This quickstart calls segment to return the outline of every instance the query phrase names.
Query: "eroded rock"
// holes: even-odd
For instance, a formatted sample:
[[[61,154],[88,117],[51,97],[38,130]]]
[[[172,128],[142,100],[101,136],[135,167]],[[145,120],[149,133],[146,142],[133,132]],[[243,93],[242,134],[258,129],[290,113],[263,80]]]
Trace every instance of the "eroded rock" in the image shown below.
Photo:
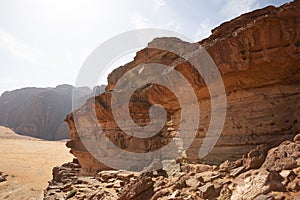
[[[178,55],[150,47],[155,44],[174,48],[180,51],[192,50],[195,44],[190,44],[175,38],[158,38],[149,43],[148,47],[138,52],[133,61],[113,71],[108,78],[108,85],[105,93],[96,97],[95,101],[91,100],[72,114],[67,115],[66,121],[69,125],[71,134],[71,141],[67,144],[82,166],[83,174],[95,174],[99,171],[111,169],[93,156],[83,147],[81,138],[89,138],[95,135],[108,138],[120,148],[133,152],[145,152],[154,151],[174,140],[178,146],[174,147],[174,152],[183,152],[177,133],[179,129],[181,106],[172,92],[164,87],[154,84],[149,84],[135,91],[130,100],[129,107],[133,122],[141,126],[147,125],[150,120],[148,112],[152,104],[160,104],[167,110],[167,122],[158,134],[150,138],[142,138],[132,137],[121,130],[115,120],[111,110],[111,96],[118,93],[114,88],[117,82],[127,71],[129,76],[121,91],[125,93],[129,91],[127,89],[137,83],[130,83],[131,77],[137,76],[128,72],[140,64],[152,62],[172,66],[187,79],[193,88],[200,104],[201,115],[199,121],[201,123],[191,147],[186,151],[185,160],[190,163],[204,162],[210,164],[219,164],[227,160],[231,161],[239,159],[251,150],[261,145],[265,145],[269,148],[276,146],[285,140],[292,140],[300,130],[300,96],[299,92],[300,74],[299,44],[300,38],[300,5],[299,0],[277,8],[269,7],[251,12],[223,24],[213,30],[210,37],[199,42],[211,56],[222,75],[227,97],[226,119],[222,133],[214,149],[204,158],[199,160],[198,153],[208,130],[211,114],[211,99],[203,80],[190,63],[183,61]],[[262,161],[257,154],[254,160],[249,159],[247,168],[258,168]],[[118,151],[110,150],[105,155],[116,163],[120,160]],[[120,100],[117,113],[122,113],[128,105]],[[186,99],[190,100],[184,89],[180,90],[182,83],[178,81],[178,89]],[[119,123],[125,127],[130,124],[125,119]],[[138,165],[144,164],[135,160],[127,162]],[[79,128],[75,126],[74,116],[79,122]],[[95,107],[97,119],[93,119],[93,111]],[[168,155],[162,155],[161,160],[168,159]],[[107,145],[100,142],[98,146]],[[132,171],[137,166],[131,166]],[[104,150],[110,149],[109,145]],[[152,162],[151,157],[148,164]],[[191,132],[195,130],[185,130]]]
[[[55,169],[53,178],[45,192],[45,199],[54,195],[59,195],[65,198],[70,192],[76,191],[72,199],[150,199],[154,200],[173,199],[265,199],[297,199],[300,195],[299,187],[300,167],[299,156],[300,150],[298,138],[300,117],[299,111],[300,99],[299,91],[300,75],[299,43],[300,37],[300,1],[295,1],[279,8],[269,7],[243,15],[214,29],[212,35],[199,43],[210,53],[221,73],[226,89],[228,105],[227,116],[222,134],[216,146],[207,157],[199,161],[198,154],[209,124],[210,112],[210,99],[203,80],[187,62],[180,62],[178,55],[155,49],[147,48],[140,51],[132,62],[115,70],[109,75],[106,93],[96,97],[95,102],[91,100],[75,112],[80,118],[85,129],[80,136],[89,137],[91,133],[97,135],[99,130],[94,125],[99,124],[105,135],[120,148],[135,152],[143,152],[154,151],[174,140],[180,144],[180,138],[176,137],[180,120],[180,106],[172,93],[165,88],[152,84],[137,90],[132,96],[129,108],[136,123],[143,126],[150,122],[148,111],[152,104],[160,103],[167,109],[167,122],[160,132],[149,139],[131,137],[121,130],[115,122],[110,109],[110,100],[116,83],[122,75],[139,64],[151,62],[159,62],[166,65],[171,65],[188,79],[195,90],[200,103],[201,115],[204,119],[200,119],[201,124],[193,143],[182,158],[178,158],[173,164],[166,176],[160,173],[151,172],[152,160],[145,167],[150,167],[150,172],[138,173],[113,170],[91,155],[82,143],[76,128],[73,114],[68,115],[66,120],[70,127],[71,137],[68,146],[79,161],[81,170],[71,163]],[[159,38],[149,44],[157,43],[174,47],[191,48],[189,44],[174,38]],[[111,151],[107,157],[118,163],[118,152]],[[92,118],[90,111],[95,108],[97,119]],[[128,83],[121,92],[126,92],[126,87],[132,84],[128,78]],[[162,167],[164,168],[163,161],[168,159],[161,154]],[[88,174],[94,176],[78,177],[79,171],[83,175]],[[181,152],[180,145],[175,150]],[[120,105],[121,112],[125,105]],[[126,120],[121,123],[127,124]]]
[[[263,165],[264,168],[266,168],[271,171],[277,171],[288,170],[296,168],[300,166],[300,143],[297,143],[289,141],[285,141],[277,147],[270,150]]]

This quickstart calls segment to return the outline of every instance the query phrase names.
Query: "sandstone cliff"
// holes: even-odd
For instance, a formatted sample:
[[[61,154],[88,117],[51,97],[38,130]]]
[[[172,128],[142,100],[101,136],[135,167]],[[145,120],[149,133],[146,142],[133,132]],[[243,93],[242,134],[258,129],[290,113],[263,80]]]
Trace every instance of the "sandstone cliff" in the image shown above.
[[[11,128],[18,133],[24,135],[31,136],[48,140],[57,140],[69,138],[69,134],[67,126],[64,122],[64,119],[67,114],[72,111],[72,94],[74,87],[69,85],[61,85],[54,88],[25,88],[3,93],[0,98],[0,125]],[[85,99],[93,93],[89,88],[79,88],[78,94]]]
[[[199,161],[198,154],[200,147],[207,132],[210,116],[210,98],[204,81],[188,62],[182,62],[179,56],[169,52],[151,48],[153,43],[164,44],[176,47],[186,43],[175,38],[159,38],[149,43],[149,47],[139,51],[133,61],[113,71],[108,78],[108,85],[105,93],[98,96],[94,100],[89,100],[84,106],[67,116],[66,121],[69,125],[71,135],[71,139],[67,144],[81,165],[83,173],[92,173],[109,168],[97,160],[87,151],[80,138],[75,126],[74,119],[74,113],[85,127],[94,127],[95,123],[99,123],[106,136],[119,147],[133,152],[148,152],[158,149],[172,140],[176,140],[181,109],[172,92],[164,87],[153,84],[146,85],[135,92],[131,99],[130,109],[133,120],[140,125],[146,125],[149,121],[148,110],[152,104],[162,104],[167,110],[167,122],[160,132],[151,138],[145,139],[130,137],[117,126],[112,115],[110,100],[114,90],[115,85],[122,75],[140,64],[153,62],[175,67],[190,83],[195,91],[199,102],[201,112],[200,127],[197,131],[197,136],[186,153],[186,161],[191,162],[202,162],[218,164],[226,160],[236,160],[246,153],[260,145],[269,148],[277,145],[284,140],[292,139],[300,129],[300,95],[299,91],[300,85],[300,2],[296,1],[277,8],[271,6],[245,14],[221,25],[213,30],[210,37],[199,42],[211,56],[221,73],[224,82],[227,98],[227,113],[224,128],[216,146],[205,158]],[[86,129],[81,136],[88,137],[92,134],[97,134],[97,130]],[[96,108],[97,122],[92,121],[92,108]],[[113,153],[108,159],[118,159]]]

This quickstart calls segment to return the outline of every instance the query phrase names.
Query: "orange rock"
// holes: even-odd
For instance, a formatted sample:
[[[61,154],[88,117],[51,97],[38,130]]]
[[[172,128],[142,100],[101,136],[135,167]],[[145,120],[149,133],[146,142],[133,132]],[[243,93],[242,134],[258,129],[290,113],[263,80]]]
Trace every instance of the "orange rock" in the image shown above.
[[[209,125],[211,105],[208,91],[203,80],[193,67],[187,62],[180,63],[180,58],[172,53],[151,48],[146,48],[138,52],[133,61],[113,71],[108,77],[108,85],[105,93],[96,97],[95,102],[89,101],[81,108],[74,112],[81,119],[80,123],[87,126],[80,137],[88,137],[92,134],[99,134],[98,130],[90,128],[99,123],[104,133],[100,136],[108,137],[114,144],[127,151],[140,152],[154,151],[174,140],[178,139],[175,134],[179,129],[181,108],[172,91],[161,86],[151,84],[139,89],[132,95],[129,107],[133,120],[139,125],[147,125],[150,121],[148,110],[152,104],[161,104],[167,109],[167,122],[161,131],[153,137],[144,139],[132,137],[121,130],[114,120],[111,109],[111,96],[115,91],[113,90],[120,77],[133,68],[140,64],[153,62],[171,66],[175,64],[175,69],[181,73],[190,83],[198,96],[201,113],[200,119],[200,126],[197,132],[197,136],[186,153],[186,161],[191,162],[201,162],[220,164],[226,160],[236,160],[259,145],[275,146],[286,140],[291,140],[300,129],[300,96],[299,92],[300,84],[300,2],[296,1],[277,8],[269,7],[248,13],[221,25],[213,30],[210,37],[199,42],[211,56],[222,74],[227,96],[227,104],[226,119],[222,134],[213,150],[204,159],[199,160],[198,153]],[[71,140],[67,145],[78,159],[83,169],[87,172],[95,173],[110,168],[94,158],[83,146],[74,123],[73,114],[69,114],[65,120],[70,126]],[[176,46],[178,44],[188,44],[175,38],[159,38],[151,42],[154,42]],[[91,111],[95,107],[98,122],[91,117]],[[111,152],[107,159],[117,159],[117,152]],[[121,113],[126,105],[121,105],[118,109]],[[128,78],[128,85],[132,84]],[[122,121],[126,125],[128,121]]]

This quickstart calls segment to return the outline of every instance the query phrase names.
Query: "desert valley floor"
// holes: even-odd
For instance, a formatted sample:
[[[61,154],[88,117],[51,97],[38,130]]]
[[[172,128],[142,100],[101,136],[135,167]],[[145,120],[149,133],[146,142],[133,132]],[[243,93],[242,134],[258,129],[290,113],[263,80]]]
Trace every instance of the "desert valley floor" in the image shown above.
[[[72,160],[72,155],[67,151],[69,151],[65,146],[65,142],[61,141],[47,141],[35,139],[30,137],[20,136],[16,134],[11,130],[4,127],[0,127],[0,171],[9,175],[6,181],[0,183],[0,199],[10,199],[15,200],[20,199],[42,199],[43,195],[43,191],[47,186],[52,177],[52,168],[57,165],[59,165]]]

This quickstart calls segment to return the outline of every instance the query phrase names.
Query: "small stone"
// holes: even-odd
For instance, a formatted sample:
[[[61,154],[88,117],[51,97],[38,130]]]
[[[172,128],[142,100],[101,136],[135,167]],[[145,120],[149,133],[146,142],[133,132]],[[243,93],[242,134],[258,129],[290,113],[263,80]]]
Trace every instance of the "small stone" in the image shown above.
[[[253,199],[256,200],[274,200],[274,197],[270,194],[266,195],[262,194],[260,195],[259,195],[255,198]]]
[[[201,186],[202,183],[200,181],[193,177],[194,178],[191,178],[187,180],[186,181],[187,186],[189,186],[189,187],[197,189],[200,185]]]
[[[124,181],[129,181],[130,179],[131,178],[137,176],[135,174],[130,172],[125,171],[121,171],[117,174],[117,178]]]
[[[76,190],[73,190],[71,191],[67,194],[66,199],[67,199],[71,198],[75,196],[77,192]]]
[[[242,166],[237,168],[232,170],[229,175],[232,177],[236,177],[237,176],[246,170],[245,169],[245,168],[246,167]]]
[[[288,183],[287,187],[286,187],[288,191],[300,191],[300,178],[299,177],[295,179],[289,183]]]
[[[179,191],[180,190],[175,190],[172,194],[168,199],[174,199],[177,195],[178,197]]]
[[[178,162],[177,164],[175,160],[166,160],[162,161],[163,170],[167,173],[168,176],[177,176],[179,175],[181,171],[180,165]]]
[[[283,170],[279,173],[283,178],[287,178],[291,173],[291,171],[289,170]]]
[[[150,199],[151,196],[153,196],[153,188],[154,182],[151,177],[145,176],[141,176],[143,177],[140,177],[134,182],[126,186],[119,194],[119,200],[136,199]]]
[[[300,141],[300,133],[296,135],[293,140],[294,140],[294,142]]]
[[[116,178],[116,177],[119,172],[119,171],[114,170],[111,170],[107,171],[102,171],[98,173],[99,177],[104,181],[107,181],[112,178]]]
[[[124,182],[120,180],[116,180],[113,184],[114,184],[113,187],[115,188],[119,188],[125,185],[125,182]]]
[[[4,174],[3,174],[1,175],[0,176],[0,182],[3,182],[7,180],[8,175]]]
[[[221,172],[225,172],[229,171],[233,169],[241,166],[243,161],[244,160],[240,159],[234,162],[231,162],[227,160],[225,161],[221,164],[220,163],[219,170]]]
[[[300,167],[293,169],[293,173],[296,174],[300,175]]]
[[[198,188],[200,193],[200,197],[204,199],[211,199],[219,195],[216,192],[214,185],[210,182],[209,182],[204,185]]]
[[[114,185],[114,183],[109,183],[104,186],[107,188],[112,188]]]
[[[266,145],[259,145],[254,149],[249,152],[245,157],[244,155],[243,162],[243,166],[245,166],[246,170],[255,169],[259,169],[264,162],[267,154],[267,149],[268,149]]]

